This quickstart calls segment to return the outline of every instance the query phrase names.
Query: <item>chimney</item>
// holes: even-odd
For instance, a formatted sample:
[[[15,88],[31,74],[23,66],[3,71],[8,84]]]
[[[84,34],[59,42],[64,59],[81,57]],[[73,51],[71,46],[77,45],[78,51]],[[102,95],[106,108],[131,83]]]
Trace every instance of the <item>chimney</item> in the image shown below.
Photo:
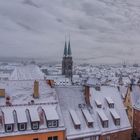
[[[6,104],[7,106],[11,106],[12,105],[10,101],[11,100],[10,96],[7,96],[6,99]]]
[[[5,89],[0,89],[0,97],[5,97]]]
[[[100,85],[98,84],[96,84],[95,89],[95,90],[100,91],[101,89]]]
[[[54,87],[54,80],[47,80],[47,84],[52,88]]]
[[[39,82],[35,80],[34,83],[34,90],[33,97],[35,98],[39,98]]]
[[[87,105],[91,106],[90,101],[90,86],[86,85],[85,86],[85,91],[84,95],[85,97],[85,101]]]
[[[131,84],[130,83],[129,88],[132,93],[133,87],[132,89],[133,85]]]

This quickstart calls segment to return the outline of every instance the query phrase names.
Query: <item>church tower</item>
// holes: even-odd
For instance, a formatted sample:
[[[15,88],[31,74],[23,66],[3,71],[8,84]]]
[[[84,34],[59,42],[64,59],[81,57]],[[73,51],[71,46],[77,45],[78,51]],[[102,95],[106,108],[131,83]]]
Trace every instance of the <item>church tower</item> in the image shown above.
[[[67,48],[67,42],[65,41],[64,51],[62,63],[62,75],[66,75],[65,76],[72,79],[72,77],[73,71],[72,73],[73,69],[73,62],[72,57],[71,46],[70,41],[69,39],[68,46]]]

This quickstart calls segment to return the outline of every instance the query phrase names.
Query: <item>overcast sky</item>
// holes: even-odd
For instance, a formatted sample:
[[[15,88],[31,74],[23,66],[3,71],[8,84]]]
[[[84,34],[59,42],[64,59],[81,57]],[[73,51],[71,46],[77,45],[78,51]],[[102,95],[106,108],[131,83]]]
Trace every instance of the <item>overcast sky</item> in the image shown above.
[[[60,60],[63,54],[63,50],[64,46],[65,36],[70,34],[71,38],[71,44],[74,60],[82,60],[83,62],[108,63],[119,63],[124,61],[133,63],[140,62],[140,0],[0,0],[0,56],[5,57],[20,57],[45,58],[47,62],[51,61]]]

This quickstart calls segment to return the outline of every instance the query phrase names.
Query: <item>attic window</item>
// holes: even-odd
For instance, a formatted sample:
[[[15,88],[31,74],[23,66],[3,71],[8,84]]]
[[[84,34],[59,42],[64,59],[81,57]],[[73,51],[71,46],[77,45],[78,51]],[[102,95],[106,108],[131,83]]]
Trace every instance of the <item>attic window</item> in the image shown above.
[[[96,90],[99,91],[101,90],[100,84],[99,86],[98,83],[95,87]]]
[[[98,113],[101,123],[103,127],[103,128],[107,128],[108,127],[108,123],[109,123],[108,119],[105,114],[103,110],[99,110],[101,111],[98,110]]]
[[[103,128],[108,128],[108,120],[104,121],[102,121],[102,124]]]
[[[111,110],[110,113],[113,119],[115,125],[118,126],[120,125],[120,117],[116,111],[117,110]]]
[[[8,132],[12,132],[13,130],[13,125],[12,124],[9,124],[5,125],[5,131]]]
[[[115,125],[119,126],[120,124],[120,119],[115,119]]]
[[[39,122],[32,122],[32,130],[36,130],[39,129]]]
[[[44,106],[42,107],[45,114],[46,121],[48,129],[49,128],[55,128],[59,126],[59,116],[57,112],[55,107],[51,106],[50,107],[46,106]]]
[[[47,127],[50,128],[54,128],[58,127],[58,120],[53,120],[51,121],[47,121]]]
[[[94,122],[92,117],[88,110],[84,109],[82,109],[82,113],[83,113],[85,119],[88,126],[89,127],[93,127],[93,122]]]
[[[19,124],[19,131],[23,131],[26,130],[26,123],[23,123]]]
[[[58,140],[58,136],[54,136],[52,137],[48,137],[48,140]]]
[[[106,100],[108,104],[109,108],[114,108],[114,103],[111,97],[106,97]]]
[[[70,110],[69,112],[72,119],[72,121],[74,125],[75,129],[80,129],[81,125],[80,121],[75,111],[76,110]]]
[[[95,101],[97,108],[101,108],[102,106],[101,102],[99,100],[95,100]]]

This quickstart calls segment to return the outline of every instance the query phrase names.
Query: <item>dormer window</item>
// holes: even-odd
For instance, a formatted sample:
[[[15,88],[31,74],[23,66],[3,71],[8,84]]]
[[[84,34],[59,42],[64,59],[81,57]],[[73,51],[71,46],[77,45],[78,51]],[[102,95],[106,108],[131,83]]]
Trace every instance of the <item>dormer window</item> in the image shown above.
[[[32,130],[38,130],[39,128],[39,122],[33,122],[31,123],[32,127]]]
[[[120,124],[120,119],[115,119],[115,125],[119,126]]]
[[[16,117],[17,125],[18,130],[21,131],[25,131],[27,128],[27,121],[28,123],[27,118],[25,110],[27,109],[23,108],[15,108],[14,113]]]
[[[50,107],[46,106],[43,106],[42,108],[44,112],[46,120],[47,127],[50,128],[55,128],[59,126],[59,118],[58,114],[56,110],[56,106],[48,106]]]
[[[28,113],[30,118],[31,124],[32,131],[33,130],[38,130],[39,128],[40,120],[39,115],[37,109],[32,107],[33,108],[29,107],[26,112]]]
[[[5,127],[5,131],[8,132],[12,132],[13,130],[13,124],[6,124]]]
[[[3,115],[4,119],[3,117],[4,121],[5,132],[13,132],[14,128],[14,122],[15,124],[13,111],[11,108],[11,110],[8,108],[2,108]]]
[[[82,114],[83,112],[84,117],[89,128],[92,127],[93,127],[94,120],[93,119],[91,115],[87,109],[82,109]]]
[[[105,114],[103,110],[99,110],[97,111],[101,122],[103,128],[108,128],[109,122],[109,121]]]
[[[75,129],[80,129],[81,127],[81,123],[78,116],[77,115],[76,111],[74,110],[70,110],[69,113],[70,111],[70,115]]]
[[[114,103],[111,97],[106,97],[106,100],[108,104],[109,108],[114,108]]]
[[[120,125],[120,117],[116,111],[117,110],[110,110],[110,113],[113,119],[115,125],[118,126]]]
[[[102,124],[103,128],[108,128],[108,120],[104,121],[102,121]]]
[[[97,108],[102,108],[102,105],[100,101],[96,99],[95,100],[95,101]]]
[[[110,103],[109,106],[109,108],[114,108],[114,103]]]
[[[47,121],[47,127],[50,128],[54,128],[58,127],[58,120],[53,120],[51,121]]]
[[[27,124],[25,123],[20,123],[22,124],[18,124],[18,130],[21,131],[25,131],[27,127]]]

